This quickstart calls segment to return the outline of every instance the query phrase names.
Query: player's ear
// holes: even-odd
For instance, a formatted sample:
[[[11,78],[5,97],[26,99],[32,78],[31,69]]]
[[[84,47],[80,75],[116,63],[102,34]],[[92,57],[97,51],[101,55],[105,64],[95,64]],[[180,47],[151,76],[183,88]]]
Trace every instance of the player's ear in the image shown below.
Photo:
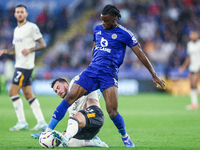
[[[17,19],[16,15],[16,12],[14,12],[15,19],[16,17]]]
[[[28,12],[26,12],[26,18],[28,16]]]
[[[115,23],[117,19],[115,16],[113,20]]]
[[[64,86],[67,87],[68,87],[68,83],[66,82],[64,82]]]

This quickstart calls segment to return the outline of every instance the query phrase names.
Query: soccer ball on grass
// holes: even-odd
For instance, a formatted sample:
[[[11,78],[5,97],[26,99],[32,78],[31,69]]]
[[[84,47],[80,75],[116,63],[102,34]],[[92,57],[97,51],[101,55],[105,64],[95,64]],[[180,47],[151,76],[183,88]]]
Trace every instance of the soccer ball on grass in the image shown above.
[[[39,138],[39,142],[42,147],[45,148],[52,148],[56,147],[56,139],[53,135],[52,132],[42,132]]]

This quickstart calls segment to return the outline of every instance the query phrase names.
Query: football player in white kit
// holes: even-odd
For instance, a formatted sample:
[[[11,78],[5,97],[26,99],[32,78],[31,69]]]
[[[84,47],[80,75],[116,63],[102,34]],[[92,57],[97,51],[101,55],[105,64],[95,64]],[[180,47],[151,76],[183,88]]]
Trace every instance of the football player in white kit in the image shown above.
[[[68,110],[69,114],[68,126],[65,132],[61,133],[57,131],[53,130],[54,133],[58,139],[58,141],[57,145],[62,146],[62,143],[59,142],[60,138],[65,138],[69,141],[68,142],[69,145],[64,145],[64,147],[83,147],[87,146],[104,147],[108,147],[108,145],[104,142],[102,142],[100,138],[95,135],[100,131],[100,130],[104,122],[104,115],[101,109],[100,110],[99,99],[100,97],[96,90],[94,91],[87,95],[88,96],[83,96],[78,99],[70,106]],[[70,90],[72,85],[77,78],[80,76],[76,76],[71,80],[70,84],[63,78],[59,78],[54,80],[51,85],[51,86],[56,93],[56,94],[62,98],[63,98],[67,95]],[[40,133],[35,133],[30,135],[37,140],[41,134],[41,131]],[[46,131],[52,131],[52,129],[48,127],[47,127]]]
[[[35,117],[37,121],[37,125],[30,130],[44,130],[47,126],[47,125],[40,107],[39,101],[38,100],[33,93],[32,88],[31,81],[32,83],[31,75],[34,68],[35,55],[35,51],[40,50],[46,47],[46,44],[38,27],[36,24],[29,22],[26,19],[28,15],[27,11],[26,6],[22,5],[19,5],[15,7],[15,11],[14,16],[16,17],[18,26],[14,29],[13,46],[11,49],[4,49],[0,50],[0,57],[2,54],[15,55],[15,70],[14,74],[9,92],[9,94],[13,102],[13,104],[18,120],[17,124],[14,127],[10,128],[10,131],[17,131],[21,130],[28,129],[28,124],[26,121],[23,107],[23,103],[22,100],[18,94],[21,88],[23,92],[25,97],[28,101]],[[36,42],[37,40],[38,44],[36,46]]]
[[[191,31],[189,37],[190,37],[190,41],[187,44],[187,53],[188,55],[182,66],[179,69],[180,72],[183,72],[189,65],[190,78],[190,82],[191,90],[190,92],[191,104],[187,106],[187,109],[198,109],[199,105],[198,104],[198,100],[197,89],[199,77],[200,65],[200,41],[199,37],[198,32],[194,31]]]

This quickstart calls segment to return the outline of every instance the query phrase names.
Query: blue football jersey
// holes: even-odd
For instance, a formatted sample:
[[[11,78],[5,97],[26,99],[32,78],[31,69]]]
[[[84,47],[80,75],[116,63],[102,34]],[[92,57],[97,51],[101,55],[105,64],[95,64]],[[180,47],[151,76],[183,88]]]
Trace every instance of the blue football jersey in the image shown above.
[[[138,42],[134,35],[131,31],[120,25],[110,30],[105,30],[102,25],[96,25],[93,32],[94,39],[92,40],[97,43],[96,44],[93,50],[93,56],[92,61],[90,65],[96,67],[101,70],[109,69],[110,70],[111,69],[118,72],[118,70],[120,66],[123,62],[126,50],[126,45],[130,47],[130,48],[138,44]]]

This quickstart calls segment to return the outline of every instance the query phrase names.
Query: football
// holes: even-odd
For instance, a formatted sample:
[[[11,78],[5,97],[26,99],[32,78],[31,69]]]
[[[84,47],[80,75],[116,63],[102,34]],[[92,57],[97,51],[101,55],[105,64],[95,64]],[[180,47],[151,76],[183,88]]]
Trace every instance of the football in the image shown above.
[[[52,132],[42,132],[39,138],[39,142],[42,147],[45,148],[52,148],[56,147],[56,139],[53,135]]]

